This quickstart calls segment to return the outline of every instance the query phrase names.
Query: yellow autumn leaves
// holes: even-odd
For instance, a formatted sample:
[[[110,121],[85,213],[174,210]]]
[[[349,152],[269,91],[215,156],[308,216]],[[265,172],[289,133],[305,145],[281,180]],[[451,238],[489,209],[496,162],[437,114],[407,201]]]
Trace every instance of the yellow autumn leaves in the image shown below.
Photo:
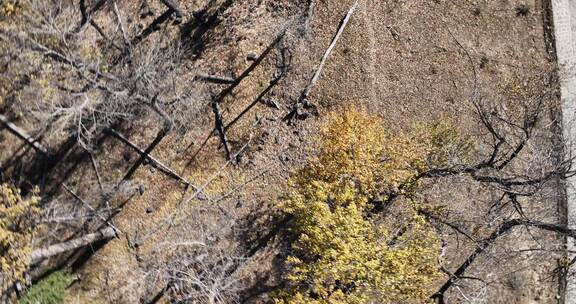
[[[331,115],[323,126],[319,138],[317,157],[294,175],[290,182],[291,193],[280,208],[294,217],[293,231],[298,238],[292,245],[293,254],[286,260],[289,271],[286,275],[288,286],[279,292],[275,300],[278,303],[395,303],[426,302],[439,275],[438,268],[439,241],[432,228],[416,211],[418,203],[408,199],[397,200],[393,204],[403,204],[402,209],[407,221],[403,223],[404,231],[398,235],[392,236],[386,224],[371,212],[374,200],[385,201],[392,194],[414,191],[416,184],[415,177],[431,165],[442,165],[455,158],[463,157],[472,150],[472,146],[458,136],[447,123],[419,126],[410,134],[395,134],[388,132],[379,118],[351,108],[346,111]]]
[[[38,212],[37,204],[40,198],[34,196],[27,198],[22,197],[19,190],[7,184],[0,184],[0,271],[4,284],[8,284],[21,279],[24,272],[28,267],[30,262],[31,247],[33,230],[32,215]]]

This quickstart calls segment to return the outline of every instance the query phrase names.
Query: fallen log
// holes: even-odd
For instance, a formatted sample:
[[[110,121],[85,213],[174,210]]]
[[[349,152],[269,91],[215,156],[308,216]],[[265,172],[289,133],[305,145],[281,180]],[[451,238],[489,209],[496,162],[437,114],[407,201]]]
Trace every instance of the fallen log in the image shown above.
[[[111,227],[106,227],[96,232],[84,235],[84,236],[68,241],[48,246],[49,247],[34,250],[31,255],[32,263],[37,263],[45,259],[68,251],[92,244],[99,241],[114,238],[117,234],[115,229]]]

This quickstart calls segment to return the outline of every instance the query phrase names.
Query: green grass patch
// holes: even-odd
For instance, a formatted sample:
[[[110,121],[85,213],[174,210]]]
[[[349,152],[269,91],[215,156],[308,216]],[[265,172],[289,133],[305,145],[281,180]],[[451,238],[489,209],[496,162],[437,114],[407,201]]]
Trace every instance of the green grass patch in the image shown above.
[[[68,294],[67,288],[73,280],[73,275],[66,271],[56,271],[32,286],[28,291],[18,302],[20,304],[62,304]]]

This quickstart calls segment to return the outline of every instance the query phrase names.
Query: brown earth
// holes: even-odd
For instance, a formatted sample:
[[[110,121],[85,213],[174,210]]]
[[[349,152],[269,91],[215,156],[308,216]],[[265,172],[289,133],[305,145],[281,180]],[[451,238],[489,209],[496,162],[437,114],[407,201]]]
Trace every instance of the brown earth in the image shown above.
[[[179,1],[185,13],[184,22],[173,29],[186,34],[186,26],[194,21],[192,13],[206,7],[209,13],[221,9],[216,26],[207,29],[193,45],[196,51],[188,56],[190,75],[197,71],[237,77],[252,63],[245,57],[250,53],[260,54],[287,27],[286,34],[270,54],[224,101],[224,121],[230,121],[255,99],[273,78],[283,50],[291,60],[288,72],[266,97],[278,103],[278,110],[259,103],[227,133],[233,151],[237,151],[252,137],[249,147],[237,166],[227,168],[205,191],[211,197],[216,197],[241,184],[233,199],[223,202],[230,205],[236,221],[253,220],[248,232],[273,221],[270,211],[281,199],[289,173],[303,164],[312,154],[317,125],[325,113],[352,104],[377,114],[394,130],[407,129],[417,123],[450,116],[464,132],[479,138],[483,135],[469,99],[473,81],[473,74],[466,53],[471,57],[483,89],[488,96],[515,77],[547,70],[551,64],[543,30],[543,3],[539,0],[527,1],[531,9],[527,16],[517,16],[515,8],[521,1],[496,0],[476,1],[454,0],[361,0],[342,36],[326,64],[308,101],[316,108],[297,107],[307,119],[282,120],[294,107],[338,28],[339,23],[352,4],[353,0],[301,1],[296,0],[244,1]],[[181,226],[155,233],[136,249],[129,247],[130,240],[155,231],[155,227],[174,213],[174,209],[183,192],[182,185],[167,179],[157,171],[143,165],[137,172],[131,184],[144,186],[146,192],[133,196],[114,219],[114,224],[126,234],[105,244],[81,268],[81,281],[72,287],[69,303],[134,303],[150,298],[164,286],[161,281],[152,289],[143,282],[153,276],[158,260],[169,259],[173,251],[161,249],[167,241],[192,240],[198,235],[185,219],[197,216],[202,220],[226,225],[223,220],[192,214],[209,202],[196,200],[180,209]],[[204,184],[227,161],[215,135],[206,146],[200,146],[213,127],[211,110],[207,105],[187,134],[172,133],[152,154],[198,185]],[[514,284],[489,290],[489,299],[501,303],[556,303],[556,286],[542,274],[539,268],[533,267],[513,278]],[[281,246],[271,245],[251,256],[241,271],[249,273],[250,283],[256,291],[275,285],[281,268],[276,265]],[[132,161],[138,156],[108,137],[101,148],[97,160],[110,186],[128,167],[121,159],[129,154]],[[123,125],[124,132],[143,148],[156,133],[156,117]],[[67,179],[80,190],[97,188],[89,162],[83,162]],[[446,197],[451,198],[463,208],[475,202],[474,188],[465,195],[448,193]],[[220,91],[224,86],[208,85],[202,88],[207,94]],[[119,4],[135,15],[137,8],[129,8],[131,1],[123,1]],[[551,205],[545,212],[554,219],[556,207]],[[467,254],[454,247],[453,259]],[[186,165],[196,150],[202,149],[190,166]],[[3,162],[14,153],[0,150]],[[266,300],[266,296],[255,296],[250,301]],[[161,4],[153,3],[160,11]]]

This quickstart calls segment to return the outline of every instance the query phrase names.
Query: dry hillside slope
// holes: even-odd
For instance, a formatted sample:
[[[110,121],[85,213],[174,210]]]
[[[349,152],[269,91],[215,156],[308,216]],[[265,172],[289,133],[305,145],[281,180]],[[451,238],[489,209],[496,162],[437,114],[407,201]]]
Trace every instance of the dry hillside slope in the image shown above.
[[[113,11],[120,10],[128,34],[140,52],[177,41],[181,58],[168,75],[159,75],[165,82],[156,96],[173,120],[173,127],[150,154],[163,165],[145,159],[120,188],[114,188],[141,156],[104,127],[90,139],[89,149],[64,135],[63,129],[44,133],[42,118],[29,118],[36,110],[30,88],[41,86],[40,78],[52,83],[69,74],[52,72],[40,58],[36,77],[1,89],[0,112],[29,133],[37,134],[43,144],[58,155],[58,161],[51,165],[6,129],[0,129],[0,179],[40,185],[46,208],[46,226],[35,241],[42,247],[111,225],[119,230],[118,237],[44,261],[32,269],[33,276],[43,275],[47,269],[72,268],[79,277],[70,287],[66,303],[267,303],[283,285],[287,268],[284,261],[291,251],[290,219],[277,209],[289,190],[288,177],[316,156],[319,130],[327,115],[353,107],[379,118],[389,132],[407,132],[424,124],[445,120],[474,143],[470,163],[480,163],[492,153],[494,136],[487,130],[474,97],[486,103],[486,112],[501,110],[508,126],[492,116],[488,121],[503,124],[496,132],[514,129],[512,121],[522,121],[531,141],[515,152],[502,152],[501,160],[517,157],[495,174],[505,180],[509,173],[521,179],[534,174],[550,177],[535,190],[530,185],[503,185],[493,180],[474,179],[496,167],[467,171],[456,166],[452,169],[459,174],[430,174],[423,181],[418,200],[444,205],[445,218],[471,235],[431,219],[444,241],[441,262],[445,272],[436,284],[448,303],[558,303],[562,297],[558,263],[563,260],[562,237],[527,226],[490,238],[493,229],[515,216],[561,225],[561,193],[556,176],[544,173],[555,166],[556,148],[557,102],[547,0],[433,0],[360,0],[306,99],[300,98],[355,0],[182,0],[177,2],[183,16],[164,22],[148,35],[144,35],[149,24],[170,10],[162,1],[147,0],[150,15],[144,14],[139,1],[118,0],[107,3],[92,17],[106,33],[116,33],[115,39],[123,41]],[[145,107],[113,122],[113,128],[143,150],[162,132],[163,112]],[[474,251],[488,243],[459,276],[471,278],[441,289]],[[82,40],[88,46],[107,45],[94,27],[86,26]],[[23,56],[2,68],[14,80],[26,72],[16,65],[29,59]],[[79,216],[69,223],[52,223],[67,214],[89,214],[81,204],[102,212],[102,216]],[[100,79],[129,65],[120,57],[102,55],[102,61],[120,58]],[[512,132],[502,151],[512,151],[525,135]],[[226,77],[225,84],[206,81],[205,74]],[[530,124],[534,104],[538,103],[538,123]],[[179,175],[170,177],[163,166]],[[180,107],[172,112],[170,100]]]

